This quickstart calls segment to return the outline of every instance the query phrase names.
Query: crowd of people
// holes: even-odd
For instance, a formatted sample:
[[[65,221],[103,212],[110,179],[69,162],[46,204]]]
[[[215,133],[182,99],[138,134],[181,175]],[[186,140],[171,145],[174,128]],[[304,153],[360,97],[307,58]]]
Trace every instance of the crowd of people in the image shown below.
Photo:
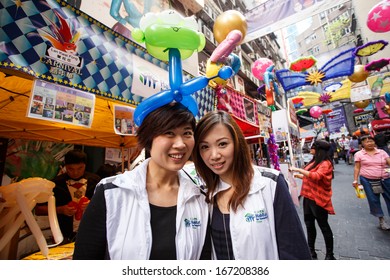
[[[66,172],[54,179],[58,221],[66,242],[75,242],[73,259],[126,259],[175,260],[216,259],[220,260],[269,259],[295,259],[304,260],[317,259],[315,244],[317,235],[316,222],[320,229],[326,244],[326,260],[335,260],[333,249],[334,237],[327,218],[335,213],[332,203],[332,184],[334,166],[341,158],[348,164],[355,164],[353,187],[363,184],[371,214],[379,219],[379,227],[383,230],[390,230],[390,226],[386,223],[380,201],[381,193],[385,200],[390,215],[390,179],[385,169],[390,163],[387,145],[376,144],[377,137],[367,135],[359,139],[355,136],[344,135],[339,139],[326,139],[313,141],[310,152],[314,157],[302,168],[289,167],[295,178],[302,179],[301,196],[306,235],[289,191],[288,183],[281,172],[271,168],[261,167],[253,163],[248,145],[241,130],[229,113],[220,110],[209,112],[196,123],[195,118],[189,110],[179,103],[174,102],[156,109],[146,116],[137,131],[137,138],[140,149],[144,149],[147,158],[129,171],[118,173],[115,167],[105,164],[98,171],[98,175],[86,172],[86,154],[78,150],[68,152],[65,157]],[[47,205],[41,204],[34,209],[37,215],[47,215]],[[192,162],[196,178],[184,169],[188,162]]]

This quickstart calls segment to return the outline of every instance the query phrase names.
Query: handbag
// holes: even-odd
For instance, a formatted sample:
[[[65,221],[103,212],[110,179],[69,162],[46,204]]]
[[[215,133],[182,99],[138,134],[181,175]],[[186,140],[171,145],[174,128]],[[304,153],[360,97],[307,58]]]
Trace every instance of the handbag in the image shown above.
[[[379,194],[384,192],[382,186],[382,180],[371,180],[369,181],[372,188],[374,194]]]

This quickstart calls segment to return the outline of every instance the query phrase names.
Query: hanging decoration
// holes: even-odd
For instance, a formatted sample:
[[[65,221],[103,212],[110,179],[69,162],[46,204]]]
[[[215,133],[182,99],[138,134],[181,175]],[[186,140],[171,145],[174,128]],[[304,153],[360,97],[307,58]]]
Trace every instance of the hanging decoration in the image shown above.
[[[294,104],[298,104],[302,101],[303,101],[304,98],[302,97],[295,97],[291,98],[291,99],[293,103]]]
[[[352,112],[355,114],[361,113],[364,112],[364,109],[360,108],[356,109]]]
[[[286,92],[294,88],[305,85],[317,85],[323,81],[338,77],[347,76],[351,75],[354,71],[355,56],[354,53],[355,48],[353,48],[340,53],[331,59],[323,66],[318,70],[316,70],[310,73],[305,72],[303,73],[296,73],[286,69],[276,71],[276,76]]]
[[[241,40],[236,44],[240,44],[245,37],[247,32],[247,23],[244,15],[237,11],[233,10],[227,10],[216,17],[213,28],[213,34],[215,39],[219,44],[227,38],[228,34],[233,30],[237,30],[241,32],[242,36]]]
[[[364,69],[366,70],[364,71],[379,71],[384,67],[390,64],[390,58],[381,58],[381,59],[373,61],[365,65]]]
[[[322,93],[319,98],[319,101],[323,103],[321,104],[325,104],[330,103],[330,101],[332,97],[330,94],[331,93],[326,92],[324,93]]]
[[[322,111],[321,107],[317,106],[312,106],[314,107],[310,108],[310,112],[309,110],[311,117],[316,118],[316,119],[320,117],[322,113]]]
[[[322,112],[323,114],[327,115],[332,112],[334,111],[331,109],[323,109]]]
[[[275,137],[273,133],[270,133],[270,137],[267,141],[268,152],[270,157],[271,163],[276,170],[280,170],[279,159],[277,152],[278,148],[278,145],[276,144]]]
[[[362,82],[367,79],[370,73],[365,70],[365,66],[363,65],[355,65],[354,68],[354,72],[352,75],[348,76],[348,79],[352,82],[357,83]]]
[[[381,33],[387,32],[390,31],[390,0],[383,0],[377,4],[369,11],[367,19],[367,25],[370,30],[374,32]]]
[[[338,83],[333,83],[324,87],[324,92],[322,93],[313,92],[309,91],[305,91],[299,92],[295,98],[299,97],[303,97],[303,106],[308,107],[312,107],[310,106],[325,104],[338,100],[350,98],[350,86],[351,82],[346,78],[343,83],[337,82]]]
[[[252,73],[255,77],[261,81],[264,81],[264,75],[267,70],[270,66],[274,65],[273,61],[267,58],[259,58],[253,63],[251,69]]]
[[[310,57],[302,57],[292,62],[291,63],[289,69],[294,72],[303,72],[314,66],[317,62],[317,60],[312,56],[308,56]]]
[[[301,115],[307,112],[309,110],[305,108],[300,109],[296,110],[296,114],[299,115]]]
[[[379,41],[375,41],[369,42],[363,45],[356,48],[354,54],[357,56],[361,57],[365,57],[370,56],[384,49],[388,44],[388,42],[383,40],[377,40]]]
[[[366,99],[368,100],[364,100],[358,101],[352,104],[355,106],[355,107],[364,109],[365,108],[370,104],[370,99]]]

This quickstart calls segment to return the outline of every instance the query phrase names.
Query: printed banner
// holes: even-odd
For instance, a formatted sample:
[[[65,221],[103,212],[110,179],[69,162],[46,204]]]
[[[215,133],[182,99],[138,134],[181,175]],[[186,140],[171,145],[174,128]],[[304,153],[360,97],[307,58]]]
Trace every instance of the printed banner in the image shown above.
[[[336,5],[341,4],[351,0],[312,0],[308,1],[296,0],[267,0],[249,10],[245,15],[248,26],[247,33],[244,42],[250,41],[276,31],[293,24],[303,19],[305,19],[328,9]]]
[[[347,120],[345,114],[344,107],[337,107],[339,108],[334,108],[333,111],[326,115],[326,124],[330,139],[337,138],[344,134],[345,135],[349,134],[347,126]]]
[[[95,101],[95,95],[86,92],[39,80],[35,80],[32,89],[32,95],[28,109],[27,116],[31,118],[41,119],[87,127],[91,127],[93,120]]]
[[[144,60],[133,54],[133,76],[132,91],[133,93],[144,97],[148,97],[161,91],[169,89],[169,75],[168,71],[162,69],[149,62]]]
[[[125,135],[135,135],[136,132],[136,128],[134,122],[134,117],[133,119],[135,107],[125,106],[115,104],[114,107],[114,130],[116,134]]]

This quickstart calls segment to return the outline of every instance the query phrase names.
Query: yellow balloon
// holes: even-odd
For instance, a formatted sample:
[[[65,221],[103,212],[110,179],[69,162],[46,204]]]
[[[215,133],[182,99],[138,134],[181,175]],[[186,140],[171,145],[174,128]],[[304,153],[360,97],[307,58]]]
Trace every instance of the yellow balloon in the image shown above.
[[[239,30],[243,35],[241,40],[238,45],[242,42],[246,35],[247,29],[247,23],[245,17],[240,12],[233,10],[228,10],[219,15],[216,19],[213,28],[213,32],[215,40],[220,44],[232,30]]]
[[[212,60],[208,59],[206,65],[206,77],[209,78],[217,75],[219,70],[224,66],[224,64],[220,62],[215,63],[210,61]],[[224,86],[227,84],[227,80],[224,80],[218,77],[211,80],[210,79],[209,85],[214,88],[217,84],[220,85]]]
[[[358,101],[354,103],[354,106],[358,108],[362,108],[362,109],[367,107],[370,103],[370,99],[366,100],[364,100]]]
[[[348,77],[349,80],[356,83],[361,82],[365,80],[366,80],[369,75],[369,72],[365,71],[364,66],[365,65],[355,65],[354,68],[354,73]]]

